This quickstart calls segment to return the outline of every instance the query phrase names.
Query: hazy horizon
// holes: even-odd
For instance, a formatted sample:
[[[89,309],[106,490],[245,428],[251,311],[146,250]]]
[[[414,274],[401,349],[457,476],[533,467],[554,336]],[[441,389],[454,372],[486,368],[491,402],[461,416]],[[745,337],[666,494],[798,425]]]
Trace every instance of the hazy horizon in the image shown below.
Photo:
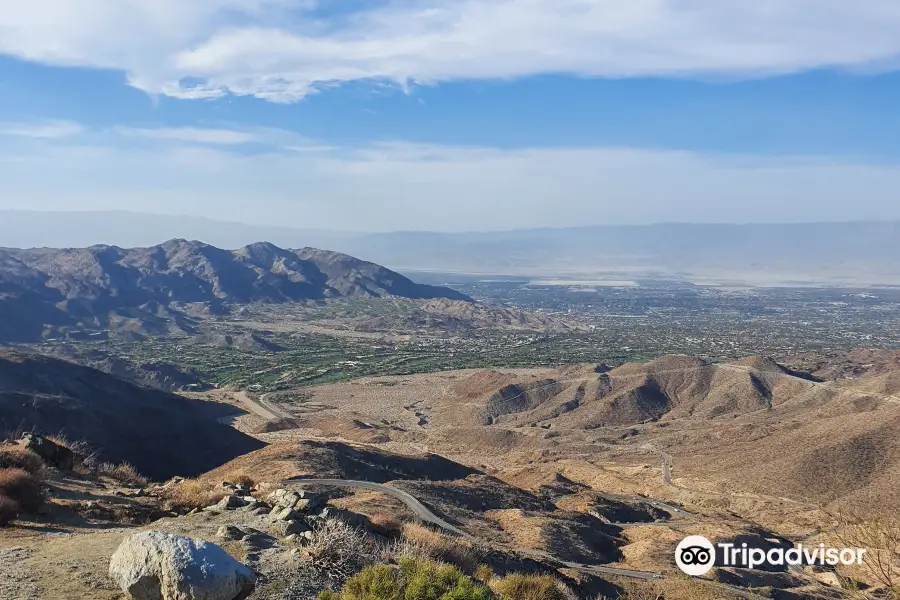
[[[547,276],[591,276],[606,272],[622,272],[638,277],[668,277],[719,282],[772,282],[900,284],[900,221],[723,224],[719,223],[664,223],[641,225],[602,225],[493,231],[443,232],[414,231],[360,232],[245,224],[201,217],[158,215],[129,212],[56,212],[0,211],[0,247],[80,248],[104,244],[126,248],[154,246],[171,239],[197,240],[221,248],[234,249],[258,242],[269,242],[286,249],[312,247],[344,253],[398,270]]]
[[[0,208],[0,216],[17,214],[33,216],[72,215],[83,217],[89,216],[118,215],[167,219],[200,220],[213,223],[255,228],[269,228],[303,232],[315,232],[349,234],[413,234],[417,233],[460,234],[510,233],[514,232],[529,231],[601,228],[631,228],[673,226],[708,226],[741,227],[797,225],[860,224],[887,224],[900,223],[900,217],[875,219],[819,219],[797,220],[719,221],[655,221],[611,223],[607,222],[583,223],[568,225],[503,228],[484,228],[442,229],[438,227],[427,229],[346,229],[338,227],[318,227],[312,228],[291,226],[276,222],[264,222],[249,220],[235,220],[200,214],[155,212],[122,209],[96,210],[10,209]],[[0,223],[0,233],[4,232]],[[268,240],[256,240],[262,242]]]

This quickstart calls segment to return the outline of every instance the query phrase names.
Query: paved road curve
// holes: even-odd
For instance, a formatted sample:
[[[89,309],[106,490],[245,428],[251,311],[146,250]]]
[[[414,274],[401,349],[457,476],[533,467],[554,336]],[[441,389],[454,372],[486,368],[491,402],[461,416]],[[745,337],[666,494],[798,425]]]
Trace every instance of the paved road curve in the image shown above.
[[[383,484],[362,481],[334,479],[311,479],[301,478],[281,481],[280,485],[284,486],[301,485],[319,485],[346,488],[352,488],[376,491],[389,495],[399,500],[412,510],[418,518],[467,539],[475,539],[468,534],[442,519],[433,513],[412,495],[400,489]]]
[[[280,481],[279,485],[286,487],[297,485],[317,485],[370,490],[384,493],[401,501],[421,519],[469,540],[477,539],[437,516],[412,495],[400,489],[384,484],[355,480],[299,478]],[[518,552],[536,559],[555,563],[561,567],[577,570],[586,574],[614,576],[638,580],[653,581],[666,580],[667,576],[657,573],[617,568],[600,565],[589,565],[564,561],[538,550],[517,547]],[[755,600],[758,596],[747,590],[716,582],[716,586],[736,596]],[[484,539],[481,543],[487,543]]]
[[[387,494],[399,500],[412,510],[417,517],[466,539],[474,540],[475,538],[439,517],[409,493],[394,487],[383,484],[362,481],[333,479],[303,479],[282,480],[279,485],[286,487],[297,485],[317,485],[370,490]],[[574,569],[588,573],[620,576],[634,579],[651,580],[660,580],[666,578],[662,575],[655,573],[609,567],[597,565],[587,565],[559,560],[545,553],[531,549],[517,548],[518,552],[543,560],[550,560],[568,568]]]

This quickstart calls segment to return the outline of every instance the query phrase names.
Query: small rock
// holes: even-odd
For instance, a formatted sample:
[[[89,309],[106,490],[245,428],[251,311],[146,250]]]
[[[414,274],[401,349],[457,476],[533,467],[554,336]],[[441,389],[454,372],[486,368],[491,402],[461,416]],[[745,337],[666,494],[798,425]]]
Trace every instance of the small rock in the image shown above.
[[[319,500],[311,498],[307,498],[305,499],[301,499],[296,502],[293,507],[296,511],[303,512],[311,512],[315,510],[322,504]]]
[[[298,515],[292,507],[283,507],[276,506],[269,514],[269,519],[273,521],[286,521],[296,519]]]
[[[813,573],[813,577],[821,583],[830,587],[834,587],[838,588],[842,587],[842,582],[839,576],[835,572],[827,571]]]
[[[366,516],[344,509],[328,506],[321,513],[319,517],[329,519],[336,519],[342,521],[348,525],[366,530],[371,530],[371,523]]]
[[[246,502],[237,496],[229,495],[221,499],[215,506],[215,508],[222,511],[227,510],[231,510],[245,506]]]
[[[275,506],[291,507],[299,500],[303,498],[303,495],[294,491],[283,489],[278,489],[273,492],[266,498],[268,502]]]
[[[286,520],[284,521],[277,521],[270,527],[271,531],[280,537],[284,537],[301,533],[309,530],[309,528],[304,521],[296,520]]]
[[[238,527],[231,525],[222,525],[217,532],[217,537],[224,540],[241,540],[248,534]]]
[[[244,600],[255,590],[256,575],[252,570],[232,558],[220,547],[204,541],[166,534],[158,531],[148,531],[127,537],[115,552],[110,562],[109,575],[123,591],[134,600]]]

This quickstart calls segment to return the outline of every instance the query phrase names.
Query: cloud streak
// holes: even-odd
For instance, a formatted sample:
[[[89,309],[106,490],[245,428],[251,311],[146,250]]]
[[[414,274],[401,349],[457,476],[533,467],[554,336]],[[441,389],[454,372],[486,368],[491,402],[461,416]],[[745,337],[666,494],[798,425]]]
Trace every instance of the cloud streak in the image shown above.
[[[43,122],[21,123],[6,123],[0,122],[0,136],[12,136],[29,138],[44,139],[61,138],[79,135],[84,132],[84,128],[78,123],[67,121],[41,121]]]
[[[120,127],[116,130],[120,135],[161,140],[167,140],[219,145],[238,145],[264,141],[264,137],[257,133],[227,129],[217,129],[190,127],[170,128],[157,128],[153,129]]]
[[[320,87],[361,80],[391,81],[403,85],[467,79],[495,79],[556,72],[589,77],[667,76],[680,77],[721,75],[745,77],[822,68],[896,68],[900,49],[900,5],[894,0],[677,0],[388,0],[350,5],[362,8],[329,15],[330,3],[305,0],[207,0],[199,3],[176,0],[34,0],[5,7],[0,16],[0,52],[43,63],[120,69],[128,73],[131,84],[147,92],[185,98],[211,98],[228,93],[254,96],[275,102],[295,102]]]
[[[169,137],[142,146],[109,137],[89,145],[50,138],[39,139],[25,148],[0,145],[0,179],[5,183],[0,208],[129,210],[201,215],[232,220],[308,228],[356,230],[492,230],[524,227],[661,222],[738,222],[870,219],[900,219],[900,165],[838,158],[731,156],[689,152],[600,147],[502,149],[478,146],[444,146],[399,142],[375,144],[355,149],[307,146],[299,153],[287,146],[247,154],[234,144],[199,144]]]

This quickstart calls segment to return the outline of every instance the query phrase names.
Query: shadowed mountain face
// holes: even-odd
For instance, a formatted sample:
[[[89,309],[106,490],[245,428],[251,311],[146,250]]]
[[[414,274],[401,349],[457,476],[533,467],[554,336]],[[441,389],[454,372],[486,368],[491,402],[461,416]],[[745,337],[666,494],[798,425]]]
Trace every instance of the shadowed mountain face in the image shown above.
[[[231,406],[194,400],[137,386],[102,372],[49,357],[11,352],[0,352],[0,436],[23,431],[52,435],[61,433],[71,440],[84,441],[101,461],[130,462],[142,473],[156,480],[165,480],[175,475],[194,476],[216,467],[242,454],[261,448],[263,443],[217,421],[236,412]]]
[[[0,249],[0,340],[31,341],[42,337],[47,327],[74,327],[84,329],[108,329],[156,334],[192,332],[193,322],[191,314],[222,311],[226,305],[255,302],[289,302],[353,296],[469,300],[466,296],[451,289],[417,284],[386,268],[342,254],[314,249],[286,250],[268,243],[257,243],[232,251],[193,241],[173,240],[153,247],[128,249],[111,246],[95,246],[79,249]]]

